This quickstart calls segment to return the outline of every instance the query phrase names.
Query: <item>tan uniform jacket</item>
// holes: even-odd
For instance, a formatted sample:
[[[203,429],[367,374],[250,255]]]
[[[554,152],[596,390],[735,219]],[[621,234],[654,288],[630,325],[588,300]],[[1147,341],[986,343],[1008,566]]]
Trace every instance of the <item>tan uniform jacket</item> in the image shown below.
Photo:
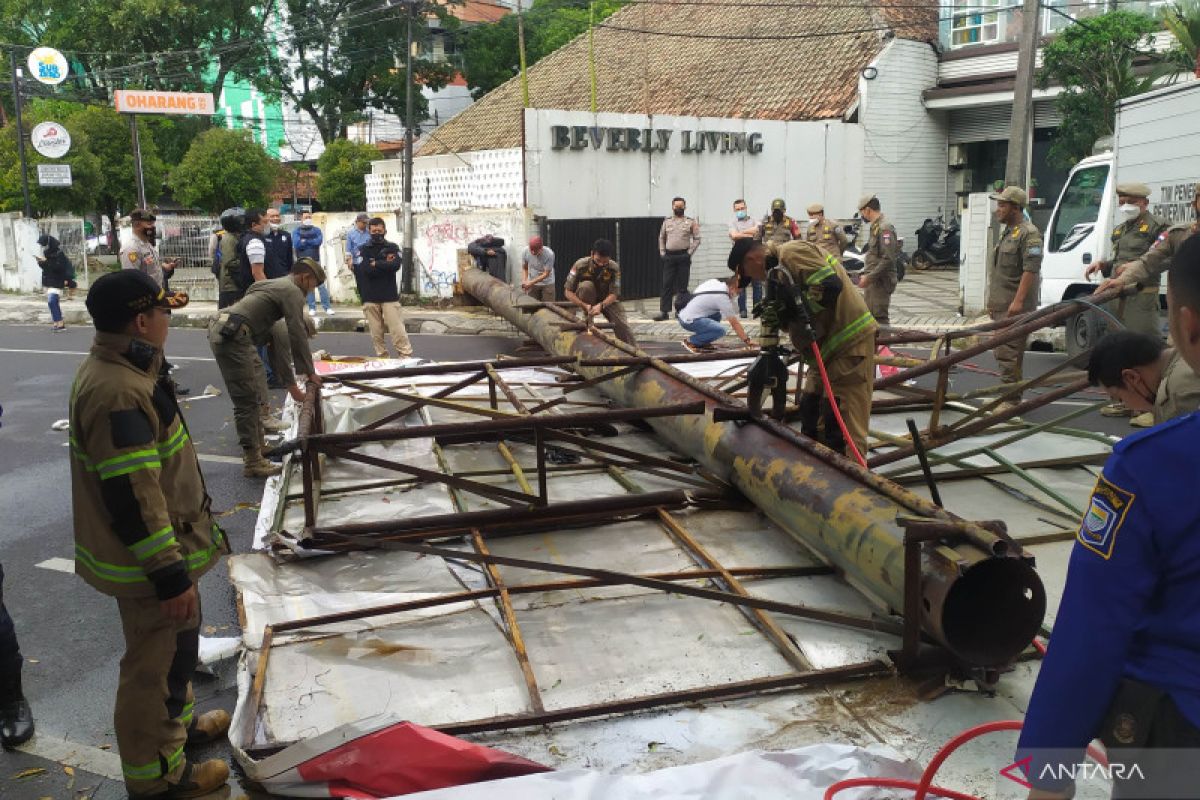
[[[836,256],[823,250],[821,258],[814,258],[812,248],[796,243],[780,245],[768,245],[769,253],[779,259],[779,265],[788,271],[794,281],[807,287],[806,296],[809,308],[813,314],[813,331],[817,337],[822,356],[827,361],[849,346],[875,334],[878,326],[861,293],[853,283]],[[797,350],[808,354],[810,341],[805,337],[803,325],[790,324],[789,333]],[[823,282],[835,277],[842,285],[831,307],[826,303]]]
[[[161,288],[163,284],[163,271],[160,258],[156,247],[134,235],[128,244],[122,247],[119,257],[119,264],[126,269],[137,269],[151,276]]]
[[[864,258],[864,269],[862,274],[866,276],[873,276],[896,273],[896,260],[900,249],[899,240],[894,227],[885,216],[881,215],[870,225],[870,233]]]
[[[1159,384],[1156,394],[1153,411],[1154,421],[1156,425],[1178,416],[1194,412],[1200,409],[1200,379],[1186,363],[1178,352],[1173,352]]]
[[[1113,247],[1113,265],[1119,266],[1140,258],[1145,255],[1156,242],[1161,233],[1167,229],[1167,225],[1149,213],[1144,211],[1139,216],[1116,227],[1111,236]],[[1158,282],[1153,282],[1143,287],[1142,292],[1158,293]]]
[[[1028,272],[1040,275],[1043,252],[1043,242],[1041,233],[1033,223],[1023,219],[1018,225],[1005,228],[994,248],[988,286],[987,299],[988,310],[995,313],[1006,312],[1015,298],[1023,275]],[[1037,307],[1039,296],[1038,286],[1027,294],[1023,309],[1027,311]]]
[[[221,530],[215,523],[194,448],[163,369],[163,353],[147,343],[120,334],[98,333],[90,352],[76,374],[70,401],[71,480],[76,573],[100,592],[117,597],[155,597],[166,600],[187,590],[228,548]]]
[[[620,267],[617,261],[611,259],[608,265],[602,267],[594,263],[590,257],[585,257],[577,260],[573,265],[564,283],[564,291],[575,292],[580,281],[590,281],[596,286],[596,302],[601,302],[611,294],[620,299]]]
[[[254,282],[239,301],[222,311],[222,315],[240,315],[248,325],[253,342],[259,346],[269,344],[272,370],[284,387],[296,383],[292,365],[302,375],[311,375],[315,373],[304,316],[305,295],[289,276]]]
[[[810,224],[805,235],[805,239],[841,257],[849,242],[849,238],[841,227],[826,219],[820,223]]]
[[[763,218],[757,239],[765,244],[782,244],[800,238],[799,226],[791,217],[784,215],[781,222],[776,222],[770,214]]]
[[[1185,240],[1195,233],[1200,232],[1200,222],[1190,224],[1184,223],[1177,224],[1159,233],[1152,245],[1140,258],[1126,264],[1118,279],[1128,286],[1138,284],[1148,287],[1152,287],[1157,291],[1161,276],[1169,267],[1174,256]]]

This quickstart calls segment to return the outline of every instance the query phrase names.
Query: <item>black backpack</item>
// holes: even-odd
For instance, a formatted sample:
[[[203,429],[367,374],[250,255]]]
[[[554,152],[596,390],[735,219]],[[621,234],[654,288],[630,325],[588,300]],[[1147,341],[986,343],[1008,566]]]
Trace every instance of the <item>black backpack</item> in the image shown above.
[[[675,295],[674,302],[674,309],[677,314],[683,310],[690,303],[694,297],[701,295],[722,294],[728,294],[724,291],[709,291],[692,293],[687,290],[683,290]]]

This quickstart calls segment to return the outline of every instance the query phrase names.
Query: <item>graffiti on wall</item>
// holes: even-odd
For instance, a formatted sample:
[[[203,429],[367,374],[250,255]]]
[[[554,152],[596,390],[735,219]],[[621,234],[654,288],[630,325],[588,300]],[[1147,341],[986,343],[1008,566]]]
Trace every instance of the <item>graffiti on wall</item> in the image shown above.
[[[440,213],[419,214],[414,217],[415,229],[414,246],[422,271],[422,293],[449,297],[457,275],[458,251],[466,248],[471,241],[490,233],[505,240],[511,265],[518,258],[524,242],[525,222],[521,212]]]

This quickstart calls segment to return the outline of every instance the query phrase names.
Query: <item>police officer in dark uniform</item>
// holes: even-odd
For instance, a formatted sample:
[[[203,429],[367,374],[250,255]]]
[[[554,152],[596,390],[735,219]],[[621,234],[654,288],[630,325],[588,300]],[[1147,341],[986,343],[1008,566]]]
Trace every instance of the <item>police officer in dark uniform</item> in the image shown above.
[[[1080,761],[1085,745],[1098,736],[1106,746],[1109,764],[1122,764],[1121,776],[1114,771],[1114,797],[1195,798],[1200,784],[1200,758],[1180,756],[1184,748],[1200,748],[1200,535],[1200,493],[1195,492],[1195,477],[1200,471],[1200,414],[1192,413],[1122,439],[1105,465],[1076,536],[1063,595],[1047,654],[1029,704],[1017,757],[1034,789],[1031,798],[1071,797],[1070,766]],[[1171,336],[1189,367],[1200,368],[1200,237],[1193,236],[1180,250],[1170,270],[1168,299]]]

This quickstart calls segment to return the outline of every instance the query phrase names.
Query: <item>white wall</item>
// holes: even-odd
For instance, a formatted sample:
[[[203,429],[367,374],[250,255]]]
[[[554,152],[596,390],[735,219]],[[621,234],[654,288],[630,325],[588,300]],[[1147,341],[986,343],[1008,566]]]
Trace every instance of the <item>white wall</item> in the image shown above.
[[[944,115],[930,112],[923,105],[921,92],[936,85],[938,66],[936,52],[927,44],[893,38],[872,64],[878,71],[877,77],[870,81],[860,78],[860,126],[866,135],[863,153],[863,193],[872,192],[878,195],[884,213],[895,226],[910,253],[915,246],[915,232],[926,217],[935,217],[940,205],[947,215],[953,210],[948,206],[947,129]]]
[[[7,291],[28,292],[37,291],[41,285],[41,271],[34,255],[41,255],[41,247],[36,243],[39,234],[36,220],[23,219],[19,212],[0,213],[0,289]]]
[[[766,214],[773,197],[784,197],[793,215],[803,218],[806,205],[822,200],[831,216],[850,217],[862,186],[861,157],[863,142],[860,126],[836,122],[797,122],[525,109],[525,173],[528,205],[535,214],[559,219],[578,218],[656,216],[668,214],[674,195],[686,197],[690,213],[706,225],[727,225],[733,199],[745,198],[754,217]],[[663,130],[673,131],[669,151],[663,152],[553,149],[551,127],[555,125]],[[763,146],[761,153],[680,152],[683,131],[761,133]],[[721,250],[728,253],[728,239],[722,236]]]
[[[511,284],[519,284],[520,272],[520,257],[532,228],[530,218],[524,209],[485,209],[463,212],[431,212],[414,215],[414,251],[421,265],[420,294],[449,296],[451,283],[457,278],[458,250],[464,250],[471,241],[489,233],[504,239],[509,264],[508,271]],[[397,220],[396,229],[401,230]],[[398,233],[395,239],[401,241]]]

